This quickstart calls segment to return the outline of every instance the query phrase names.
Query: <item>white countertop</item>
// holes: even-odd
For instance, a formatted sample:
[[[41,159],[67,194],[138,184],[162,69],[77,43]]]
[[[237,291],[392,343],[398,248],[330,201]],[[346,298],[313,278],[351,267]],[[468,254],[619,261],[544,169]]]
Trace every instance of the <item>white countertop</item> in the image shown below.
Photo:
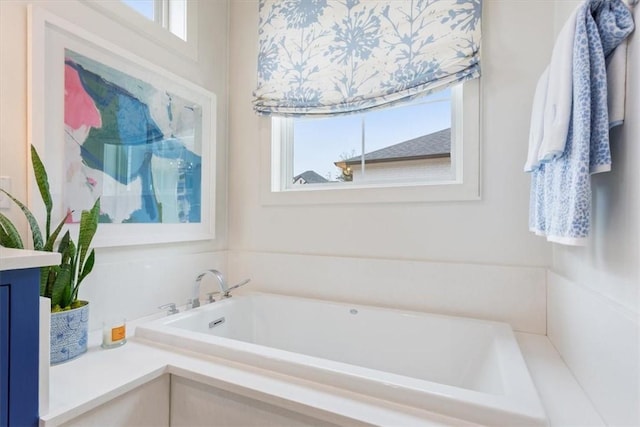
[[[514,333],[548,418],[550,426],[555,427],[578,426],[582,427],[595,426],[607,426],[593,406],[591,402],[551,342],[546,336],[526,333]]]
[[[56,265],[60,263],[61,259],[61,255],[56,252],[50,252],[16,249],[1,247],[0,245],[0,271],[22,269],[45,266]]]
[[[438,426],[451,425],[456,421],[423,411],[300,379],[271,372],[262,369],[149,342],[132,336],[124,346],[106,351],[99,346],[101,335],[98,331],[90,334],[89,349],[87,353],[72,361],[52,367],[50,371],[50,411],[41,415],[41,427],[57,426],[107,402],[147,382],[167,373],[177,375],[234,393],[247,396],[301,413],[312,411],[313,415],[338,424],[349,424],[356,421],[377,425],[404,425]],[[600,426],[604,425],[580,387],[548,339],[540,335],[515,333],[552,426]],[[133,335],[133,327],[130,323],[128,332]]]
[[[441,427],[450,424],[433,422],[434,415],[423,411],[385,402],[332,387],[311,382],[216,358],[199,355],[160,345],[155,345],[134,337],[121,347],[104,351],[97,344],[92,346],[86,354],[73,361],[52,367],[50,379],[50,411],[41,416],[41,427],[57,426],[146,383],[165,374],[173,374],[233,393],[249,397],[297,412],[306,413],[313,410],[313,415],[338,424],[353,424],[354,420],[371,424],[397,425],[410,426],[415,425]],[[435,418],[447,419],[436,414]]]

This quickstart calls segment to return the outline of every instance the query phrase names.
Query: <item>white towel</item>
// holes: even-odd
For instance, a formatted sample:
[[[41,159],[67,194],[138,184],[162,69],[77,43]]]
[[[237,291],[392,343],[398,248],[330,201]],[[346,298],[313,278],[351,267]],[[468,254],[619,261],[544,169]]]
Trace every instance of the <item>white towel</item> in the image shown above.
[[[578,8],[570,16],[558,35],[552,54],[549,65],[539,80],[533,104],[529,151],[525,167],[525,171],[529,172],[537,168],[543,162],[551,160],[559,156],[564,152],[571,114],[572,98],[572,68],[574,38]],[[544,79],[547,83],[545,88]]]
[[[576,9],[569,18],[558,35],[549,66],[549,81],[544,113],[544,133],[542,143],[538,153],[537,162],[549,161],[559,156],[564,152],[572,109],[572,96],[573,92],[572,83],[573,55],[574,39],[578,9]]]
[[[614,51],[607,60],[607,80],[608,102],[608,107],[610,128],[617,126],[623,123],[625,115],[626,76],[626,69],[627,47],[628,40],[626,38]]]
[[[538,153],[541,146],[544,133],[544,108],[546,103],[547,91],[549,80],[549,69],[548,65],[540,77],[536,87],[532,108],[530,126],[528,154],[524,169],[525,172],[530,172],[538,167]]]

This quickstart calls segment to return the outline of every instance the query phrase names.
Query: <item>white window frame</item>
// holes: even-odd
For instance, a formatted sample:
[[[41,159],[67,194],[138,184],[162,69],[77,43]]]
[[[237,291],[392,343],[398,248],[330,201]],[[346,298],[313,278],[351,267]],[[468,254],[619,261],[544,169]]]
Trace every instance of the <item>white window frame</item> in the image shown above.
[[[279,118],[262,118],[260,126],[261,166],[261,200],[264,205],[344,204],[359,203],[387,203],[480,200],[480,79],[474,79],[452,90],[452,143],[451,161],[456,175],[449,181],[428,181],[373,183],[333,183],[294,185],[290,183],[293,172],[293,119]]]
[[[84,4],[88,5],[104,15],[116,20],[142,36],[162,46],[171,50],[176,54],[192,60],[197,60],[198,42],[197,38],[198,30],[198,2],[183,0],[154,0],[155,5],[154,9],[155,17],[154,21],[150,20],[119,0],[82,0]],[[171,31],[172,29],[185,35],[185,40]],[[182,9],[185,14],[175,12]]]

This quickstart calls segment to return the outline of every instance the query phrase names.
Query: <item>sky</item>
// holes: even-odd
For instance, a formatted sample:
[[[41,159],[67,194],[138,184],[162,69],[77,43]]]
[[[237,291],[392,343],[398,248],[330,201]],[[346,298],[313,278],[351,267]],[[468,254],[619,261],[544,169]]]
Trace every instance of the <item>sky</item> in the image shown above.
[[[152,21],[154,20],[154,0],[120,0],[124,3]]]
[[[361,132],[363,115],[365,122],[365,152],[370,152],[388,146],[447,128],[451,126],[450,90],[448,89],[413,102],[411,105],[373,111],[369,113],[318,119],[294,119],[294,176],[309,170],[313,170],[326,178],[331,175],[329,179],[335,179],[340,172],[333,162],[341,160],[341,156],[351,157],[361,155]]]

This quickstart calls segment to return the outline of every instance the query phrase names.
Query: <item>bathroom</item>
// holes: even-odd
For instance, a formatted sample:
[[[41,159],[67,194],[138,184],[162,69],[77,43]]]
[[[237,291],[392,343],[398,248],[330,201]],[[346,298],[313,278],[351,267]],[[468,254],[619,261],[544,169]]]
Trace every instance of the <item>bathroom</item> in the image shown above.
[[[11,192],[23,201],[28,197],[30,171],[26,154],[30,129],[28,4],[32,4],[158,67],[216,94],[216,115],[211,218],[216,237],[205,240],[153,242],[96,248],[96,267],[83,284],[80,297],[91,302],[89,330],[100,330],[103,319],[116,310],[129,321],[163,313],[157,307],[170,302],[182,307],[192,295],[194,279],[201,271],[214,268],[223,272],[230,284],[250,277],[251,281],[238,292],[262,292],[372,306],[506,322],[514,330],[547,415],[548,425],[640,425],[640,369],[638,319],[640,311],[640,173],[635,165],[640,158],[640,120],[640,83],[631,77],[640,72],[640,44],[633,33],[629,40],[625,124],[611,131],[612,172],[593,175],[591,240],[583,248],[550,243],[528,230],[530,176],[522,171],[527,154],[532,103],[537,81],[549,61],[556,37],[579,0],[483,0],[482,5],[482,34],[479,103],[477,194],[464,200],[446,197],[430,201],[377,199],[375,195],[348,201],[280,201],[269,196],[269,119],[255,114],[252,103],[256,83],[258,0],[187,1],[187,44],[157,25],[131,13],[116,13],[106,0],[31,1],[5,0],[0,2],[0,176],[11,178]],[[135,336],[121,348],[107,351],[93,345],[85,356],[50,369],[49,418],[41,412],[43,426],[63,425],[122,396],[124,391],[99,385],[111,381],[99,365],[133,371],[143,364],[144,352],[133,352]],[[287,397],[267,398],[265,392],[246,392],[246,384],[224,389],[260,405],[280,406],[293,413],[335,424],[405,425],[387,413],[356,422],[326,416],[331,410],[287,403]],[[105,393],[82,400],[78,393],[61,390],[62,372],[84,377]],[[217,381],[208,385],[222,387],[232,381],[216,370],[214,361],[199,361]],[[2,211],[26,229],[26,223],[14,206]],[[215,289],[213,280],[201,282],[200,296]],[[100,419],[83,425],[111,425],[108,410]],[[548,360],[553,360],[558,371],[543,369]],[[144,382],[140,379],[125,390],[130,393]],[[443,420],[421,425],[457,424]],[[128,425],[154,425],[144,420]]]

